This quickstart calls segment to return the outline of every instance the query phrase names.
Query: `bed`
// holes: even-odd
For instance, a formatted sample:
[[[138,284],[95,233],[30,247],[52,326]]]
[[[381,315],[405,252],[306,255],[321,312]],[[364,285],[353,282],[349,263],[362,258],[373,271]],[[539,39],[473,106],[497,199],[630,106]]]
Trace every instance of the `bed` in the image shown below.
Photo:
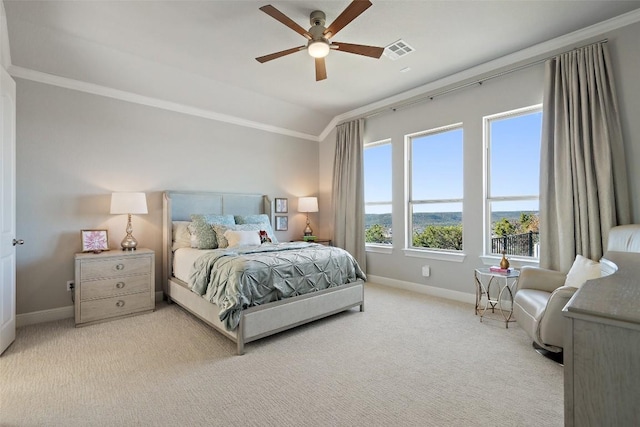
[[[273,210],[270,199],[266,195],[254,194],[166,191],[163,196],[163,274],[165,285],[164,291],[167,301],[176,303],[230,339],[237,344],[237,354],[243,354],[246,343],[356,307],[364,312],[364,274],[357,274],[342,284],[324,289],[312,289],[307,293],[299,294],[270,302],[259,302],[259,305],[243,304],[229,316],[224,303],[219,306],[209,301],[212,296],[192,283],[188,283],[190,273],[194,278],[198,274],[190,266],[195,264],[195,259],[220,258],[210,253],[219,251],[202,250],[202,256],[197,255],[199,251],[185,248],[184,254],[178,251],[174,239],[176,224],[191,221],[192,215],[246,216],[250,217],[262,214],[271,219]],[[271,245],[283,253],[289,250],[307,250],[299,246],[305,245],[321,254],[326,253],[330,248],[322,249],[319,244],[289,243]],[[263,250],[252,250],[249,256],[264,257]],[[184,258],[188,260],[174,265],[174,261]],[[335,253],[341,249],[331,248]]]

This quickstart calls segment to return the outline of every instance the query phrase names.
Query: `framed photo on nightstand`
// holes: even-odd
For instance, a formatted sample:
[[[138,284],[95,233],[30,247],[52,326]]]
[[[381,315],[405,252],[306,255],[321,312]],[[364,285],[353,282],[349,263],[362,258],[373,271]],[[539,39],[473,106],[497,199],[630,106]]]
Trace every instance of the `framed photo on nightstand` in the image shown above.
[[[275,216],[275,230],[278,231],[287,231],[288,229],[288,216]]]
[[[107,230],[81,230],[82,252],[91,252],[98,253],[104,251],[109,250],[108,241],[108,235]]]

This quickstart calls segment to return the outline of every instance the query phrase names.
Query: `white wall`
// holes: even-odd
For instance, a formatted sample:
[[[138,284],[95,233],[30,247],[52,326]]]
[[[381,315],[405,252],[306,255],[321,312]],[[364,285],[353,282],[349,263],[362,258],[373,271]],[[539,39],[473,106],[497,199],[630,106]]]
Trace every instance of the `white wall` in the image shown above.
[[[72,305],[71,294],[65,290],[66,281],[74,278],[74,254],[80,250],[80,229],[108,228],[111,248],[117,248],[125,233],[126,215],[109,216],[110,195],[112,191],[142,191],[147,193],[149,214],[133,218],[134,235],[142,246],[156,250],[156,290],[161,290],[162,190],[220,191],[267,194],[272,197],[289,197],[289,232],[278,232],[278,239],[289,240],[299,236],[304,226],[305,216],[296,212],[297,197],[316,194],[318,187],[318,143],[190,116],[16,78],[17,90],[17,236],[26,242],[17,252],[17,314],[28,313]]]
[[[415,285],[425,285],[457,292],[474,293],[473,270],[483,265],[479,257],[483,254],[483,212],[482,117],[488,115],[542,103],[544,65],[540,64],[487,82],[482,85],[455,92],[433,100],[369,118],[365,126],[365,143],[391,137],[394,174],[393,191],[393,223],[394,237],[393,254],[367,253],[367,274]],[[465,260],[461,263],[408,257],[402,251],[405,244],[404,167],[404,135],[449,124],[464,122],[464,205],[463,224]],[[637,74],[640,69],[640,24],[635,24],[607,34],[617,83],[631,190],[634,222],[640,222],[640,169],[634,166],[640,163],[640,94],[640,83]],[[320,143],[320,192],[331,194],[331,186],[335,133]],[[421,266],[431,265],[431,276],[427,278],[421,276]],[[330,216],[322,214],[323,226],[330,227]],[[514,152],[514,161],[527,161],[520,158]]]

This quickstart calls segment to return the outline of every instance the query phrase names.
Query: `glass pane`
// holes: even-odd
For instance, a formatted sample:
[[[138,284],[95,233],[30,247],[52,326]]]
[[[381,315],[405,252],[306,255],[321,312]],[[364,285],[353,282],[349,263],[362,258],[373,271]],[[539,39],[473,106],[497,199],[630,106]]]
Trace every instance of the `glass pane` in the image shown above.
[[[411,243],[412,247],[437,249],[454,250],[460,251],[463,249],[462,230],[462,203],[432,203],[426,204],[414,205],[412,213],[412,234]]]
[[[490,122],[490,197],[529,195],[539,195],[539,174],[541,135],[542,113],[536,112],[523,115],[494,120]]]
[[[365,202],[382,202],[392,200],[392,173],[391,150],[391,143],[377,145],[369,148],[365,148],[363,154],[364,162]]]
[[[538,258],[539,254],[539,200],[533,201],[509,201],[491,202],[491,224],[490,253],[500,255],[504,249],[507,256],[526,256]]]
[[[411,158],[411,183],[411,200],[461,199],[463,195],[463,132],[461,128],[448,131],[411,138]]]
[[[379,205],[365,205],[365,243],[386,244],[392,244],[392,207],[390,203],[389,204]]]

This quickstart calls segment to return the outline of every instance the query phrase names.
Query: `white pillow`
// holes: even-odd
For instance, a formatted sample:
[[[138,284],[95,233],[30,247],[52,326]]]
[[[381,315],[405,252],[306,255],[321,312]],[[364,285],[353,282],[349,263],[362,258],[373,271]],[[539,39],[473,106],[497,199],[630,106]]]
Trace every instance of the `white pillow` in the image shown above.
[[[176,250],[180,248],[191,247],[191,234],[189,231],[188,227],[191,222],[189,221],[172,221],[172,236],[173,240],[172,249]]]
[[[224,233],[224,237],[227,239],[229,248],[245,246],[259,246],[261,243],[259,231],[244,231],[228,230]]]
[[[600,263],[581,256],[582,255],[577,255],[575,260],[570,270],[567,275],[565,282],[565,286],[569,286],[579,288],[588,280],[594,279],[602,277],[601,272]]]
[[[260,226],[256,224],[245,224],[228,226],[224,225],[214,224],[212,228],[215,234],[218,248],[225,248],[229,246],[229,244],[224,234],[228,231],[255,231],[259,237],[258,231],[260,230]]]

